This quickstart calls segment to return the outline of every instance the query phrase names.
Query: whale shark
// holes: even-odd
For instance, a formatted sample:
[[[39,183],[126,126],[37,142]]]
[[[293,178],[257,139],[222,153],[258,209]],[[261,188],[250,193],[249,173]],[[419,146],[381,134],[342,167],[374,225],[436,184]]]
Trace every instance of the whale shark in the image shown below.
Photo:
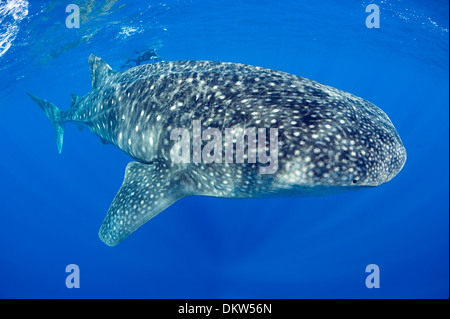
[[[284,197],[318,196],[378,186],[389,181],[400,172],[406,161],[406,151],[396,129],[386,114],[374,104],[354,95],[309,79],[283,72],[260,67],[235,63],[206,61],[186,61],[162,62],[137,66],[121,72],[115,71],[99,57],[90,54],[89,65],[93,90],[84,96],[72,95],[70,109],[62,110],[50,102],[28,93],[46,114],[53,124],[58,150],[62,150],[65,123],[71,122],[81,127],[86,127],[100,137],[102,143],[115,145],[134,159],[126,168],[123,183],[111,204],[99,231],[99,238],[109,246],[117,245],[145,223],[183,197],[197,195],[230,198]],[[226,138],[217,133],[239,132]],[[271,165],[271,170],[261,171]]]

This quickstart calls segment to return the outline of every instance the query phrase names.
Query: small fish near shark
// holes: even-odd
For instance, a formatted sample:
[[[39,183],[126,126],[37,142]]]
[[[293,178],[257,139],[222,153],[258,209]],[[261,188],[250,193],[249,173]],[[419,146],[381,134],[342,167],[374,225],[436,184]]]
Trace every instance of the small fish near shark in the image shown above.
[[[72,122],[80,126],[87,127],[105,143],[113,144],[135,159],[126,168],[123,184],[112,202],[99,231],[99,238],[109,246],[117,245],[142,225],[181,198],[193,195],[233,198],[316,196],[376,186],[389,181],[400,172],[406,160],[406,152],[398,133],[387,115],[372,103],[351,94],[299,76],[255,66],[233,63],[202,61],[161,62],[133,67],[123,72],[116,72],[100,58],[91,54],[89,58],[89,66],[92,79],[92,91],[83,97],[72,95],[71,107],[64,112],[48,101],[29,95],[42,109],[53,123],[59,153],[62,149],[65,122]],[[220,133],[240,130],[244,133],[225,138],[224,144]],[[191,142],[185,149],[181,141]],[[260,170],[272,166],[271,172]],[[269,141],[265,135],[268,130],[271,134]],[[266,155],[268,151],[276,157]],[[257,162],[255,152],[259,152]],[[238,150],[239,141],[242,152]]]

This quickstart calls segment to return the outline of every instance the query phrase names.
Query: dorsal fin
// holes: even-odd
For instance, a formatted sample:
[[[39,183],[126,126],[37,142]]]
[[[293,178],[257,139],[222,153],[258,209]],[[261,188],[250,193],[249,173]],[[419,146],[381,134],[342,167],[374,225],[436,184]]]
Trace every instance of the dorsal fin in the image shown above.
[[[72,94],[71,97],[72,101],[71,99],[71,108],[73,108],[80,100],[82,98],[74,94]]]
[[[115,72],[109,65],[100,58],[96,56],[92,53],[89,57],[89,64],[90,72],[92,80],[92,86],[94,89],[100,86],[108,81],[108,80]]]

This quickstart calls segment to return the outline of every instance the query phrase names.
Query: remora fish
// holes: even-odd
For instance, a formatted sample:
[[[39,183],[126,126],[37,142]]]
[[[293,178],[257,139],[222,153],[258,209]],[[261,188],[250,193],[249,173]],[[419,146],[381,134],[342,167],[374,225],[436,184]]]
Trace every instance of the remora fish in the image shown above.
[[[319,195],[357,189],[370,186],[377,186],[390,180],[401,170],[406,160],[406,152],[398,133],[385,113],[370,102],[346,92],[297,76],[260,67],[231,63],[199,61],[164,62],[134,67],[123,72],[116,72],[100,58],[90,55],[89,62],[93,90],[83,97],[72,95],[71,108],[63,112],[51,103],[30,94],[31,98],[42,108],[53,124],[59,152],[62,148],[64,123],[71,122],[87,127],[101,138],[102,143],[109,143],[117,146],[136,160],[128,164],[122,186],[115,197],[101,226],[99,236],[107,245],[115,246],[142,225],[176,201],[186,196],[199,195],[234,198]],[[200,121],[205,128],[231,129],[256,128],[277,128],[277,170],[272,174],[260,174],[259,169],[266,166],[258,162],[228,164],[223,161],[210,163],[176,163],[172,161],[170,131],[176,128],[184,128],[192,132],[195,120]],[[213,150],[219,153],[223,150],[221,145]],[[263,149],[267,151],[267,143],[265,139]],[[250,150],[247,139],[245,149]]]

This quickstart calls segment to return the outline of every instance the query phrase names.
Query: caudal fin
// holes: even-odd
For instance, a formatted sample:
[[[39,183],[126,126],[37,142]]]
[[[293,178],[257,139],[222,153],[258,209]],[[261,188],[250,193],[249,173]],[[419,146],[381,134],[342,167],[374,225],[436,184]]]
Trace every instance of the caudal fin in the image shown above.
[[[29,93],[26,93],[31,97],[33,101],[37,103],[45,113],[51,121],[53,125],[55,133],[57,145],[60,154],[62,150],[64,130],[62,125],[61,116],[61,110],[50,102],[33,95]]]

